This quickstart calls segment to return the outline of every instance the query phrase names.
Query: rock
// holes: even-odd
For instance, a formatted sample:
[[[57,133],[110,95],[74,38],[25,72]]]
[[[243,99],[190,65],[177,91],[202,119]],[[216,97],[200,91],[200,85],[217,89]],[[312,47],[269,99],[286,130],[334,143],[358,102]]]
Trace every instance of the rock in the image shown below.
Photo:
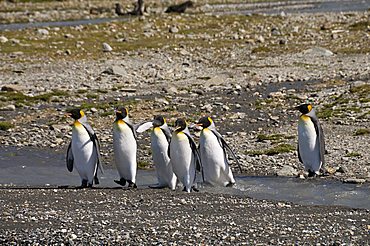
[[[170,94],[178,94],[178,91],[176,87],[172,86],[168,88],[164,87],[166,88],[163,88],[163,90],[164,92]]]
[[[303,52],[303,53],[307,55],[320,56],[324,56],[328,57],[329,56],[333,56],[334,54],[333,52],[327,49],[320,47],[315,47],[308,49]]]
[[[99,111],[95,108],[93,107],[89,110],[93,113],[95,113]]]
[[[201,109],[204,110],[209,113],[212,112],[213,107],[212,106],[211,104],[207,104],[203,106],[202,105]]]
[[[15,111],[16,109],[15,105],[11,105],[13,104],[5,106],[1,108],[0,107],[0,111]]]
[[[103,52],[111,52],[113,50],[111,46],[109,45],[110,44],[104,43],[103,42],[102,47]]]
[[[276,98],[282,98],[286,95],[285,94],[279,91],[275,92],[273,92],[269,93],[269,97]]]
[[[48,34],[49,36],[49,31],[46,29],[38,29],[37,32],[38,34],[47,36]]]
[[[102,72],[103,74],[114,75],[127,76],[127,74],[126,69],[122,67],[117,65],[113,65],[112,67],[108,68]]]
[[[19,92],[25,89],[24,87],[17,85],[4,85],[3,87],[2,85],[1,91],[15,92]]]
[[[0,43],[4,43],[8,42],[8,38],[7,38],[4,36],[0,36]]]
[[[298,171],[294,168],[290,166],[284,165],[281,169],[276,172],[276,175],[279,176],[296,176],[298,175]]]
[[[179,30],[176,26],[172,26],[171,28],[170,26],[169,32],[172,33],[178,33],[179,31]]]
[[[365,179],[355,178],[347,178],[349,179],[346,179],[342,182],[346,183],[357,184],[360,184],[365,183],[366,181]]]

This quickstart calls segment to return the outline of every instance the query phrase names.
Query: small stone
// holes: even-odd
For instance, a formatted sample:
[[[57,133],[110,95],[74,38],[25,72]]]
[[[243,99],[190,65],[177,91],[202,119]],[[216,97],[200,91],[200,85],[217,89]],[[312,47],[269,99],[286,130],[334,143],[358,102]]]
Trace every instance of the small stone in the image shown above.
[[[7,38],[4,36],[0,36],[0,43],[4,43],[8,42],[8,38]]]
[[[360,184],[365,183],[366,181],[365,179],[355,178],[347,178],[349,179],[346,179],[342,182],[346,183],[357,184]]]
[[[113,50],[111,46],[109,44],[105,43],[103,43],[102,46],[103,52],[111,52]]]
[[[307,55],[322,56],[333,56],[334,54],[333,52],[327,49],[320,47],[315,47],[304,51],[303,53]]]
[[[172,26],[169,30],[170,33],[178,33],[179,31],[179,30],[176,26]]]
[[[13,104],[5,106],[1,108],[0,107],[0,111],[15,111],[16,109],[15,105],[11,105]]]
[[[38,29],[37,32],[38,34],[47,36],[48,34],[49,36],[49,31],[46,29]]]
[[[284,165],[281,169],[276,172],[276,175],[279,176],[296,176],[298,175],[298,171],[294,168],[290,166]]]
[[[93,107],[89,110],[93,113],[95,113],[99,111],[95,108]]]
[[[12,85],[3,85],[1,89],[1,91],[16,92],[20,92],[20,91],[24,90],[24,87],[18,85],[14,85],[10,84]]]

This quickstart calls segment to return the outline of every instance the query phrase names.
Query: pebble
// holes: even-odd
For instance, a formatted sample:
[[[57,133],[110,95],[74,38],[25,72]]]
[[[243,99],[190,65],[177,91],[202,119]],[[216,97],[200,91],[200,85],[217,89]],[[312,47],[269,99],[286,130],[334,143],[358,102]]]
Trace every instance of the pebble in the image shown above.
[[[0,43],[4,43],[8,42],[8,38],[7,38],[4,36],[0,36]]]
[[[113,49],[108,43],[104,43],[103,42],[102,47],[103,52],[109,52],[113,51]]]

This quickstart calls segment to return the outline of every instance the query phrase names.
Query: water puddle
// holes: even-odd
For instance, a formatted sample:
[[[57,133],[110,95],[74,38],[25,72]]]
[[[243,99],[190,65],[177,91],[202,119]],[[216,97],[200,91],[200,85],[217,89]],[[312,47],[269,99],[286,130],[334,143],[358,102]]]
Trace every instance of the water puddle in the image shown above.
[[[18,23],[4,24],[0,24],[0,31],[7,30],[16,30],[28,28],[54,27],[72,26],[87,25],[91,25],[104,23],[108,22],[119,21],[126,21],[129,19],[127,18],[100,18],[96,19],[88,19],[72,20],[60,21],[40,22]]]
[[[256,3],[218,4],[210,4],[203,7],[203,11],[212,15],[220,15],[241,14],[245,15],[256,14],[280,14],[281,12],[288,13],[311,13],[336,12],[367,11],[370,7],[370,0],[313,0],[309,1],[305,0],[289,0],[287,1],[276,1]],[[129,17],[123,18],[117,17],[115,18],[81,19],[77,20],[59,21],[43,22],[17,23],[5,24],[0,24],[0,31],[7,30],[16,30],[28,28],[32,28],[64,26],[74,26],[92,24],[98,24],[115,21],[127,21]]]
[[[295,178],[273,177],[263,176],[265,177],[240,176],[235,178],[237,183],[234,188],[212,187],[201,187],[201,192],[209,192],[219,194],[229,194],[252,197],[252,198],[285,201],[306,205],[337,205],[355,208],[361,208],[370,209],[370,184],[359,185],[351,184],[344,184],[338,181],[318,179],[306,180],[302,180]],[[65,157],[64,153],[57,153],[53,151],[42,150],[29,148],[0,147],[0,187],[4,188],[9,187],[47,187],[70,186],[76,186],[80,185],[80,180],[77,172],[68,172],[65,166]],[[98,186],[104,188],[114,188],[118,187],[112,180],[119,178],[115,169],[106,169],[100,177],[101,184]],[[146,171],[140,170],[137,175],[138,187],[143,188],[156,183],[156,179],[154,171]]]

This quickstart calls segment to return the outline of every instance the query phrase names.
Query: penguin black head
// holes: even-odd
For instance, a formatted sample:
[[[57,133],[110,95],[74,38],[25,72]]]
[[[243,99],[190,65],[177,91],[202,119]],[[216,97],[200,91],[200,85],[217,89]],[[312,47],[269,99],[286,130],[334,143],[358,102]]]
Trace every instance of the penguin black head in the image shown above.
[[[78,108],[74,108],[74,109],[67,110],[67,115],[71,117],[75,120],[77,120],[81,118],[85,115],[83,111],[82,110]]]
[[[210,117],[206,116],[201,118],[200,118],[197,124],[198,125],[204,128],[207,128],[211,126],[213,122],[213,121]]]
[[[181,119],[177,119],[175,123],[175,129],[176,127],[175,131],[178,132],[182,131],[187,127],[187,123],[186,123],[185,119],[179,118]]]
[[[153,122],[153,126],[155,127],[159,127],[165,124],[165,120],[163,116],[159,115],[155,115],[157,116],[154,116]]]
[[[303,114],[308,114],[313,108],[311,104],[302,104],[302,105],[295,107],[295,109],[300,111]]]
[[[116,118],[117,120],[121,120],[127,117],[128,113],[128,111],[125,107],[121,106],[118,106],[115,110]]]

